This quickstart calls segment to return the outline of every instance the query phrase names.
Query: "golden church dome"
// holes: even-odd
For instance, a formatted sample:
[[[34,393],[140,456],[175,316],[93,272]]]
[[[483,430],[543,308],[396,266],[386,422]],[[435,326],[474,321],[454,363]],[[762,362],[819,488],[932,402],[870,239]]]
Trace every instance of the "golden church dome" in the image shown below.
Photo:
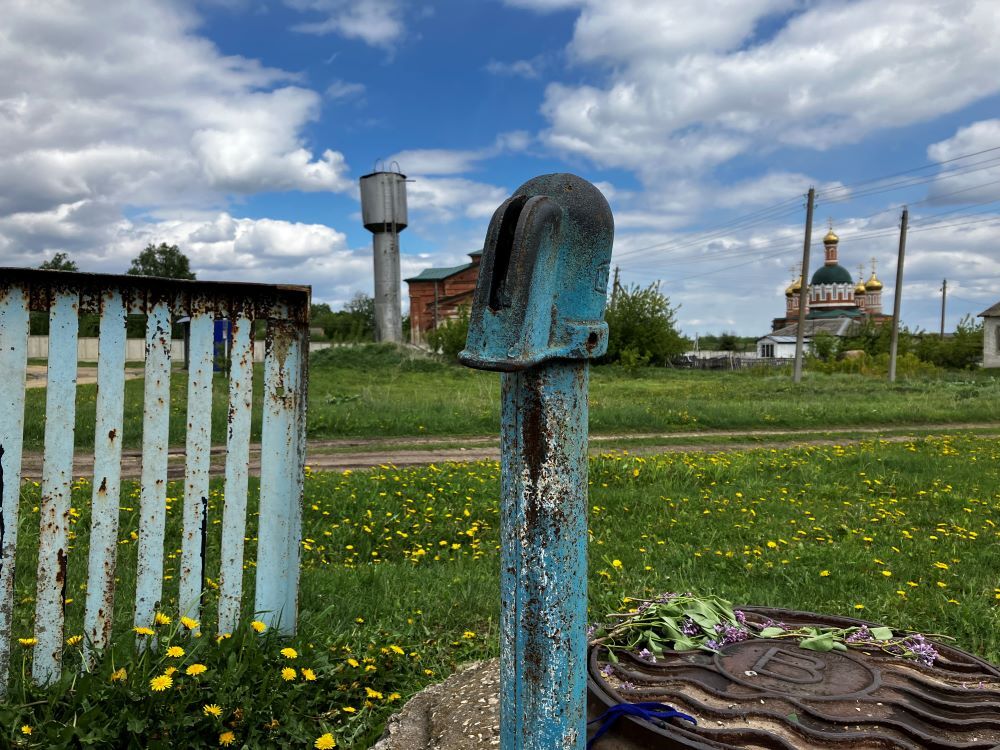
[[[801,290],[801,276],[785,289],[785,297],[792,297]]]
[[[864,295],[866,292],[866,286],[863,280],[860,279],[855,287],[855,295]]]
[[[876,275],[874,271],[869,279],[865,284],[865,289],[868,291],[880,291],[883,289],[883,285]]]
[[[833,231],[831,227],[827,234],[823,238],[824,245],[833,244],[839,243],[839,238],[837,234]]]

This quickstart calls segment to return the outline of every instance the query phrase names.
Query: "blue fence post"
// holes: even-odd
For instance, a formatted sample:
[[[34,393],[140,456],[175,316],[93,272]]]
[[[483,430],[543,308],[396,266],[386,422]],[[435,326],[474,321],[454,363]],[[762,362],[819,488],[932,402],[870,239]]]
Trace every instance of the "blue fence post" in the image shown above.
[[[491,220],[472,309],[466,349],[459,355],[466,366],[502,372],[501,587],[501,749],[506,750],[583,750],[586,744],[587,470],[589,360],[607,351],[608,331],[604,318],[613,235],[613,218],[605,198],[593,185],[571,174],[552,174],[529,180],[499,207]]]

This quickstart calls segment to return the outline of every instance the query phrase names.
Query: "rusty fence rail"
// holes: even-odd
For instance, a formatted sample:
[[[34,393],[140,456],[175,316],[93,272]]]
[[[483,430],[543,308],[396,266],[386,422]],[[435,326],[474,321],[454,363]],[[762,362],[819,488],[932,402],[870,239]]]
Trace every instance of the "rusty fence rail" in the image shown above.
[[[65,587],[69,560],[70,506],[73,464],[79,315],[88,313],[100,315],[91,524],[84,621],[85,652],[91,656],[109,644],[112,627],[121,483],[121,441],[124,413],[126,315],[146,315],[140,516],[134,626],[151,626],[163,594],[172,326],[179,316],[190,317],[185,479],[177,615],[199,620],[204,583],[213,385],[214,322],[222,317],[232,322],[224,499],[221,525],[218,620],[218,632],[232,632],[247,609],[242,605],[253,382],[254,329],[257,321],[267,321],[264,362],[258,540],[253,614],[284,633],[293,632],[296,626],[308,353],[309,287],[185,281],[133,276],[115,276],[0,268],[0,696],[5,692],[9,673],[25,406],[25,389],[30,312],[48,314],[49,346],[34,629],[33,679],[44,684],[60,676],[64,634]]]

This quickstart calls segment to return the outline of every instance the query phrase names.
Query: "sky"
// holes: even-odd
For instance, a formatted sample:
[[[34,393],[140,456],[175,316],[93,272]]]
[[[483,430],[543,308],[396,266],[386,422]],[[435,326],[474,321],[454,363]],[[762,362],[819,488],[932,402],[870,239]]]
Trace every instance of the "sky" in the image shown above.
[[[784,293],[802,256],[807,189],[818,191],[810,267],[822,264],[822,238],[830,223],[841,237],[839,261],[855,275],[875,257],[887,311],[891,311],[901,208],[910,207],[901,320],[912,329],[938,330],[942,280],[947,278],[947,329],[1000,300],[1000,12],[996,0],[391,0],[154,0],[118,4],[101,0],[0,0],[0,266],[34,266],[64,251],[85,271],[121,273],[148,243],[178,244],[200,279],[312,284],[314,300],[340,307],[357,293],[372,291],[371,235],[361,226],[357,180],[382,160],[407,174],[410,224],[400,237],[403,278],[430,266],[456,266],[481,247],[492,211],[522,183],[538,174],[568,170],[596,183],[611,203],[617,224],[613,260],[625,284],[661,283],[684,334],[763,335],[784,311]]]

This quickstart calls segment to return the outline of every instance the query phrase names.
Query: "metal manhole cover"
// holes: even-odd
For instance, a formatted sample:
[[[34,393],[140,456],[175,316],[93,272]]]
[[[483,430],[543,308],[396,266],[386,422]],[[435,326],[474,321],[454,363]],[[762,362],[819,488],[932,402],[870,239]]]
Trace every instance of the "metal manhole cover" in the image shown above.
[[[613,733],[643,748],[745,748],[749,750],[847,748],[854,750],[935,750],[1000,747],[1000,670],[979,658],[939,642],[933,642],[939,656],[932,667],[870,648],[820,653],[799,648],[793,640],[755,639],[730,644],[716,654],[700,651],[666,654],[655,663],[623,654],[608,678],[603,676],[605,651],[599,646],[590,649],[589,678],[591,708],[599,712],[618,703],[662,702],[698,719],[696,728],[680,720],[661,726],[630,718],[619,720]],[[851,627],[872,624],[853,619],[770,608],[743,607],[749,621],[760,624],[776,619],[793,626]]]

